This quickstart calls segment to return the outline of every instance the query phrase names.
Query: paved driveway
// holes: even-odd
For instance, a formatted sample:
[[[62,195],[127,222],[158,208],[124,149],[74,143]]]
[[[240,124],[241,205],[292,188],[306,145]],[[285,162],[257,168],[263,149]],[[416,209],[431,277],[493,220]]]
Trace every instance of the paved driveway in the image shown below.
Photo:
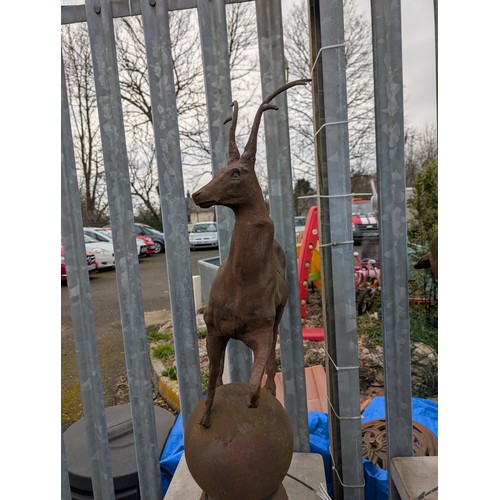
[[[114,270],[100,272],[91,278],[91,286],[102,382],[105,407],[128,402],[128,392],[124,350],[121,329],[116,274]],[[61,384],[62,424],[64,429],[82,416],[82,411],[75,350],[67,286],[61,285]],[[158,254],[141,260],[140,269],[143,299],[145,313],[149,312],[170,309],[165,254]],[[218,256],[218,250],[191,251],[193,274],[198,274],[198,260]]]

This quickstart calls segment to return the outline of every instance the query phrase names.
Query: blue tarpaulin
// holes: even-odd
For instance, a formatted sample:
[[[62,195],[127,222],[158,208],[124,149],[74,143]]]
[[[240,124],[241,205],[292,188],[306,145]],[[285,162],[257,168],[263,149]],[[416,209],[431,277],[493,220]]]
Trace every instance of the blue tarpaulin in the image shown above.
[[[308,421],[311,453],[322,454],[328,492],[332,492],[332,467],[330,453],[330,446],[328,420],[328,414],[320,412],[309,412]],[[163,496],[165,495],[169,485],[184,451],[182,423],[180,412],[165,444],[160,461]],[[371,462],[363,459],[365,486],[365,500],[388,500],[388,492],[387,471],[378,468]],[[413,420],[425,426],[438,436],[438,406],[436,402],[419,398],[412,398],[412,416]],[[362,413],[362,423],[379,418],[385,418],[385,403],[383,395],[374,398]]]
[[[321,454],[323,458],[328,490],[330,494],[332,490],[332,466],[330,454],[330,445],[328,423],[328,414],[319,412],[309,412],[309,425],[311,452]],[[363,459],[365,487],[365,500],[388,500],[388,475],[386,471],[375,466],[371,461]],[[430,429],[438,437],[438,406],[436,402],[419,398],[412,398],[412,419]],[[383,396],[378,396],[373,399],[362,414],[362,424],[374,419],[385,418],[385,401]]]
[[[170,484],[175,471],[184,451],[183,435],[182,418],[181,413],[179,413],[173,426],[166,442],[160,458],[160,466],[162,489],[163,493],[162,497],[165,496],[167,489]]]

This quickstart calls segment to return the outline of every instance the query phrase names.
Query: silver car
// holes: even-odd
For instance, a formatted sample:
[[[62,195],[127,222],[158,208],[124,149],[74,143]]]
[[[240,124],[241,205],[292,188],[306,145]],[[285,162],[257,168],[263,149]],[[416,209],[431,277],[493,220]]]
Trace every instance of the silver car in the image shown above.
[[[217,222],[200,222],[194,224],[189,234],[189,241],[191,249],[202,248],[218,248],[218,241]]]

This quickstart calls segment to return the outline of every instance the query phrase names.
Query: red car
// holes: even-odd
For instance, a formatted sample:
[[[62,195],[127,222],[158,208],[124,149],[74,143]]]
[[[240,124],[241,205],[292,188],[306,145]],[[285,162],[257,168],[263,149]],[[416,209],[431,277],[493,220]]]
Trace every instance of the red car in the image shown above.
[[[98,272],[98,265],[94,255],[91,251],[86,251],[87,261],[87,267],[90,275],[94,274]],[[66,264],[65,266],[64,248],[61,244],[61,282],[67,282]]]
[[[157,254],[157,251],[155,243],[152,239],[147,236],[141,235],[137,235],[137,238],[143,241],[146,245],[147,251],[147,255]]]
[[[147,236],[140,235],[136,235],[136,238],[142,242],[146,245],[146,255],[148,256],[157,253],[157,249],[153,240]],[[111,232],[111,227],[107,227],[100,229]]]

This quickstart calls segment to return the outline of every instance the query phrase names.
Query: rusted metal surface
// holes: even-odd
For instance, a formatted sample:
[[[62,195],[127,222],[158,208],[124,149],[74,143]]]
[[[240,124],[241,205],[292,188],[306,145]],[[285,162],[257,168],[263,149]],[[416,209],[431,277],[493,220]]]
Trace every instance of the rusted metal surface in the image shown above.
[[[267,391],[262,391],[260,405],[256,408],[248,408],[246,401],[250,396],[250,386],[245,383],[231,383],[217,387],[213,405],[211,426],[207,429],[198,423],[205,410],[203,399],[195,408],[187,424],[184,441],[186,463],[193,478],[210,500],[228,499],[255,500],[287,498],[277,495],[291,463],[293,454],[293,435],[291,425],[286,412],[278,400]]]
[[[379,418],[368,422],[362,426],[362,441],[363,457],[369,460],[381,469],[388,470],[387,441],[387,424],[385,418]],[[437,456],[438,452],[438,441],[434,434],[428,428],[417,422],[412,421],[412,439],[413,456]]]
[[[297,80],[280,87],[265,99],[258,109],[247,144],[241,156],[236,144],[235,133],[238,116],[238,103],[234,100],[232,121],[229,134],[229,162],[227,166],[217,171],[213,179],[206,185],[192,195],[193,201],[202,208],[221,205],[231,208],[235,215],[235,224],[228,257],[219,269],[213,283],[204,317],[207,328],[207,348],[209,359],[209,380],[204,412],[199,423],[205,427],[210,427],[210,415],[216,388],[222,384],[222,375],[226,345],[230,339],[240,340],[253,351],[254,361],[249,382],[251,390],[247,405],[254,408],[259,404],[262,375],[267,374],[266,387],[272,394],[276,392],[274,377],[276,370],[275,350],[279,324],[288,296],[288,286],[285,279],[285,256],[281,247],[274,239],[274,224],[269,214],[255,171],[258,130],[263,112],[278,108],[270,102],[281,93],[294,86],[306,84],[308,80]]]

